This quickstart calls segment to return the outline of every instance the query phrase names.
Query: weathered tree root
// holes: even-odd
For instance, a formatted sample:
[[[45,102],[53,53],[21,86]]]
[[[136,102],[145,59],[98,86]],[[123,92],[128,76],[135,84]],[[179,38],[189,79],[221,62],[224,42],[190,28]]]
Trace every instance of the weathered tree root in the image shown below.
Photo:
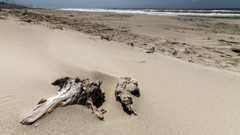
[[[137,114],[133,106],[133,102],[132,99],[131,94],[138,94],[139,96],[140,92],[139,94],[138,82],[136,80],[132,79],[129,77],[121,77],[118,82],[117,86],[116,87],[115,94],[116,100],[121,102],[124,107],[126,107],[128,111],[135,114],[136,116]]]
[[[99,86],[103,83],[100,81],[93,82],[86,79],[79,79],[78,77],[74,78],[65,77],[65,78],[58,79],[51,84],[54,85],[58,85],[60,88],[57,94],[57,95],[47,99],[43,99],[39,101],[38,105],[34,110],[33,114],[25,118],[21,121],[21,124],[26,125],[32,124],[41,118],[42,119],[54,110],[55,108],[75,104],[87,105],[96,114],[99,119],[104,119],[103,113],[107,112],[106,111],[102,109],[100,112],[95,105],[96,101],[99,99],[104,99],[104,95],[105,95],[104,91]],[[36,127],[39,123],[35,125]]]

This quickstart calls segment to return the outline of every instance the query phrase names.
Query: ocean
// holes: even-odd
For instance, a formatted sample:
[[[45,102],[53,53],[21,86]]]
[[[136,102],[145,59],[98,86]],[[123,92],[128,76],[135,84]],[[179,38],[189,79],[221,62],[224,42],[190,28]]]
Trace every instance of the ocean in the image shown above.
[[[70,10],[79,11],[98,12],[104,12],[121,13],[130,14],[149,15],[168,16],[180,16],[199,17],[220,18],[233,19],[240,19],[240,9],[119,9],[109,9],[91,8],[61,8],[61,10]]]

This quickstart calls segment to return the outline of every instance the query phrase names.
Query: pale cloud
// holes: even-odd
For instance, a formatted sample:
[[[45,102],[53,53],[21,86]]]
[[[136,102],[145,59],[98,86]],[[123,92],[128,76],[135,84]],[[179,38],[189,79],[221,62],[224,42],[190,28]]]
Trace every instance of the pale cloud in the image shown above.
[[[146,5],[149,5],[151,3],[149,2],[146,2],[142,4]]]
[[[186,1],[163,1],[159,2],[145,2],[141,4],[144,5],[166,5],[167,3],[167,5],[171,4],[175,4],[180,5],[186,3]],[[200,0],[196,0],[194,1],[198,1]]]
[[[210,2],[219,2],[223,3],[227,1],[225,0],[192,0],[192,3],[201,2],[207,3]]]
[[[198,2],[200,1],[198,0],[192,0],[193,3]]]

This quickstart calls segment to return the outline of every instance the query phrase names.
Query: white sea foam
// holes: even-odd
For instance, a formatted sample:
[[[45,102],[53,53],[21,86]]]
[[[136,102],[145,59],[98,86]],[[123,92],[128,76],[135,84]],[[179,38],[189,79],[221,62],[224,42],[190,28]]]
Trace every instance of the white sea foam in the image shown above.
[[[229,18],[240,18],[240,10],[179,10],[161,9],[100,9],[82,8],[65,8],[59,10],[68,10],[79,11],[98,12],[109,12],[116,13],[131,14],[150,15],[169,16],[193,16],[206,17],[210,17]]]

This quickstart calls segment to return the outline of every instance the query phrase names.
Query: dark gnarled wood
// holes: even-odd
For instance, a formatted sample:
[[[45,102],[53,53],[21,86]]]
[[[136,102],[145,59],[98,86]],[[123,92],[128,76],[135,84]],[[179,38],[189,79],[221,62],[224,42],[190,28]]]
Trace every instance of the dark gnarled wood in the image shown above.
[[[104,92],[100,87],[102,83],[101,81],[92,82],[87,79],[79,79],[78,77],[74,78],[65,77],[65,78],[58,79],[52,83],[52,85],[56,85],[60,87],[59,91],[58,91],[57,95],[47,99],[43,99],[38,102],[38,105],[34,110],[33,114],[25,118],[21,121],[21,124],[26,125],[31,124],[35,122],[39,119],[41,118],[42,119],[54,110],[55,108],[74,104],[78,104],[85,105],[92,109],[92,111],[96,114],[99,119],[104,119],[103,113],[107,112],[106,111],[102,109],[100,112],[95,105],[97,100],[100,99],[104,99],[105,92],[104,94]]]
[[[117,86],[116,87],[115,94],[116,100],[121,102],[124,107],[126,107],[128,111],[135,114],[136,116],[137,114],[133,106],[133,102],[132,99],[131,94],[135,94],[139,95],[140,93],[139,94],[138,82],[136,80],[132,79],[129,77],[121,77],[118,82]]]

